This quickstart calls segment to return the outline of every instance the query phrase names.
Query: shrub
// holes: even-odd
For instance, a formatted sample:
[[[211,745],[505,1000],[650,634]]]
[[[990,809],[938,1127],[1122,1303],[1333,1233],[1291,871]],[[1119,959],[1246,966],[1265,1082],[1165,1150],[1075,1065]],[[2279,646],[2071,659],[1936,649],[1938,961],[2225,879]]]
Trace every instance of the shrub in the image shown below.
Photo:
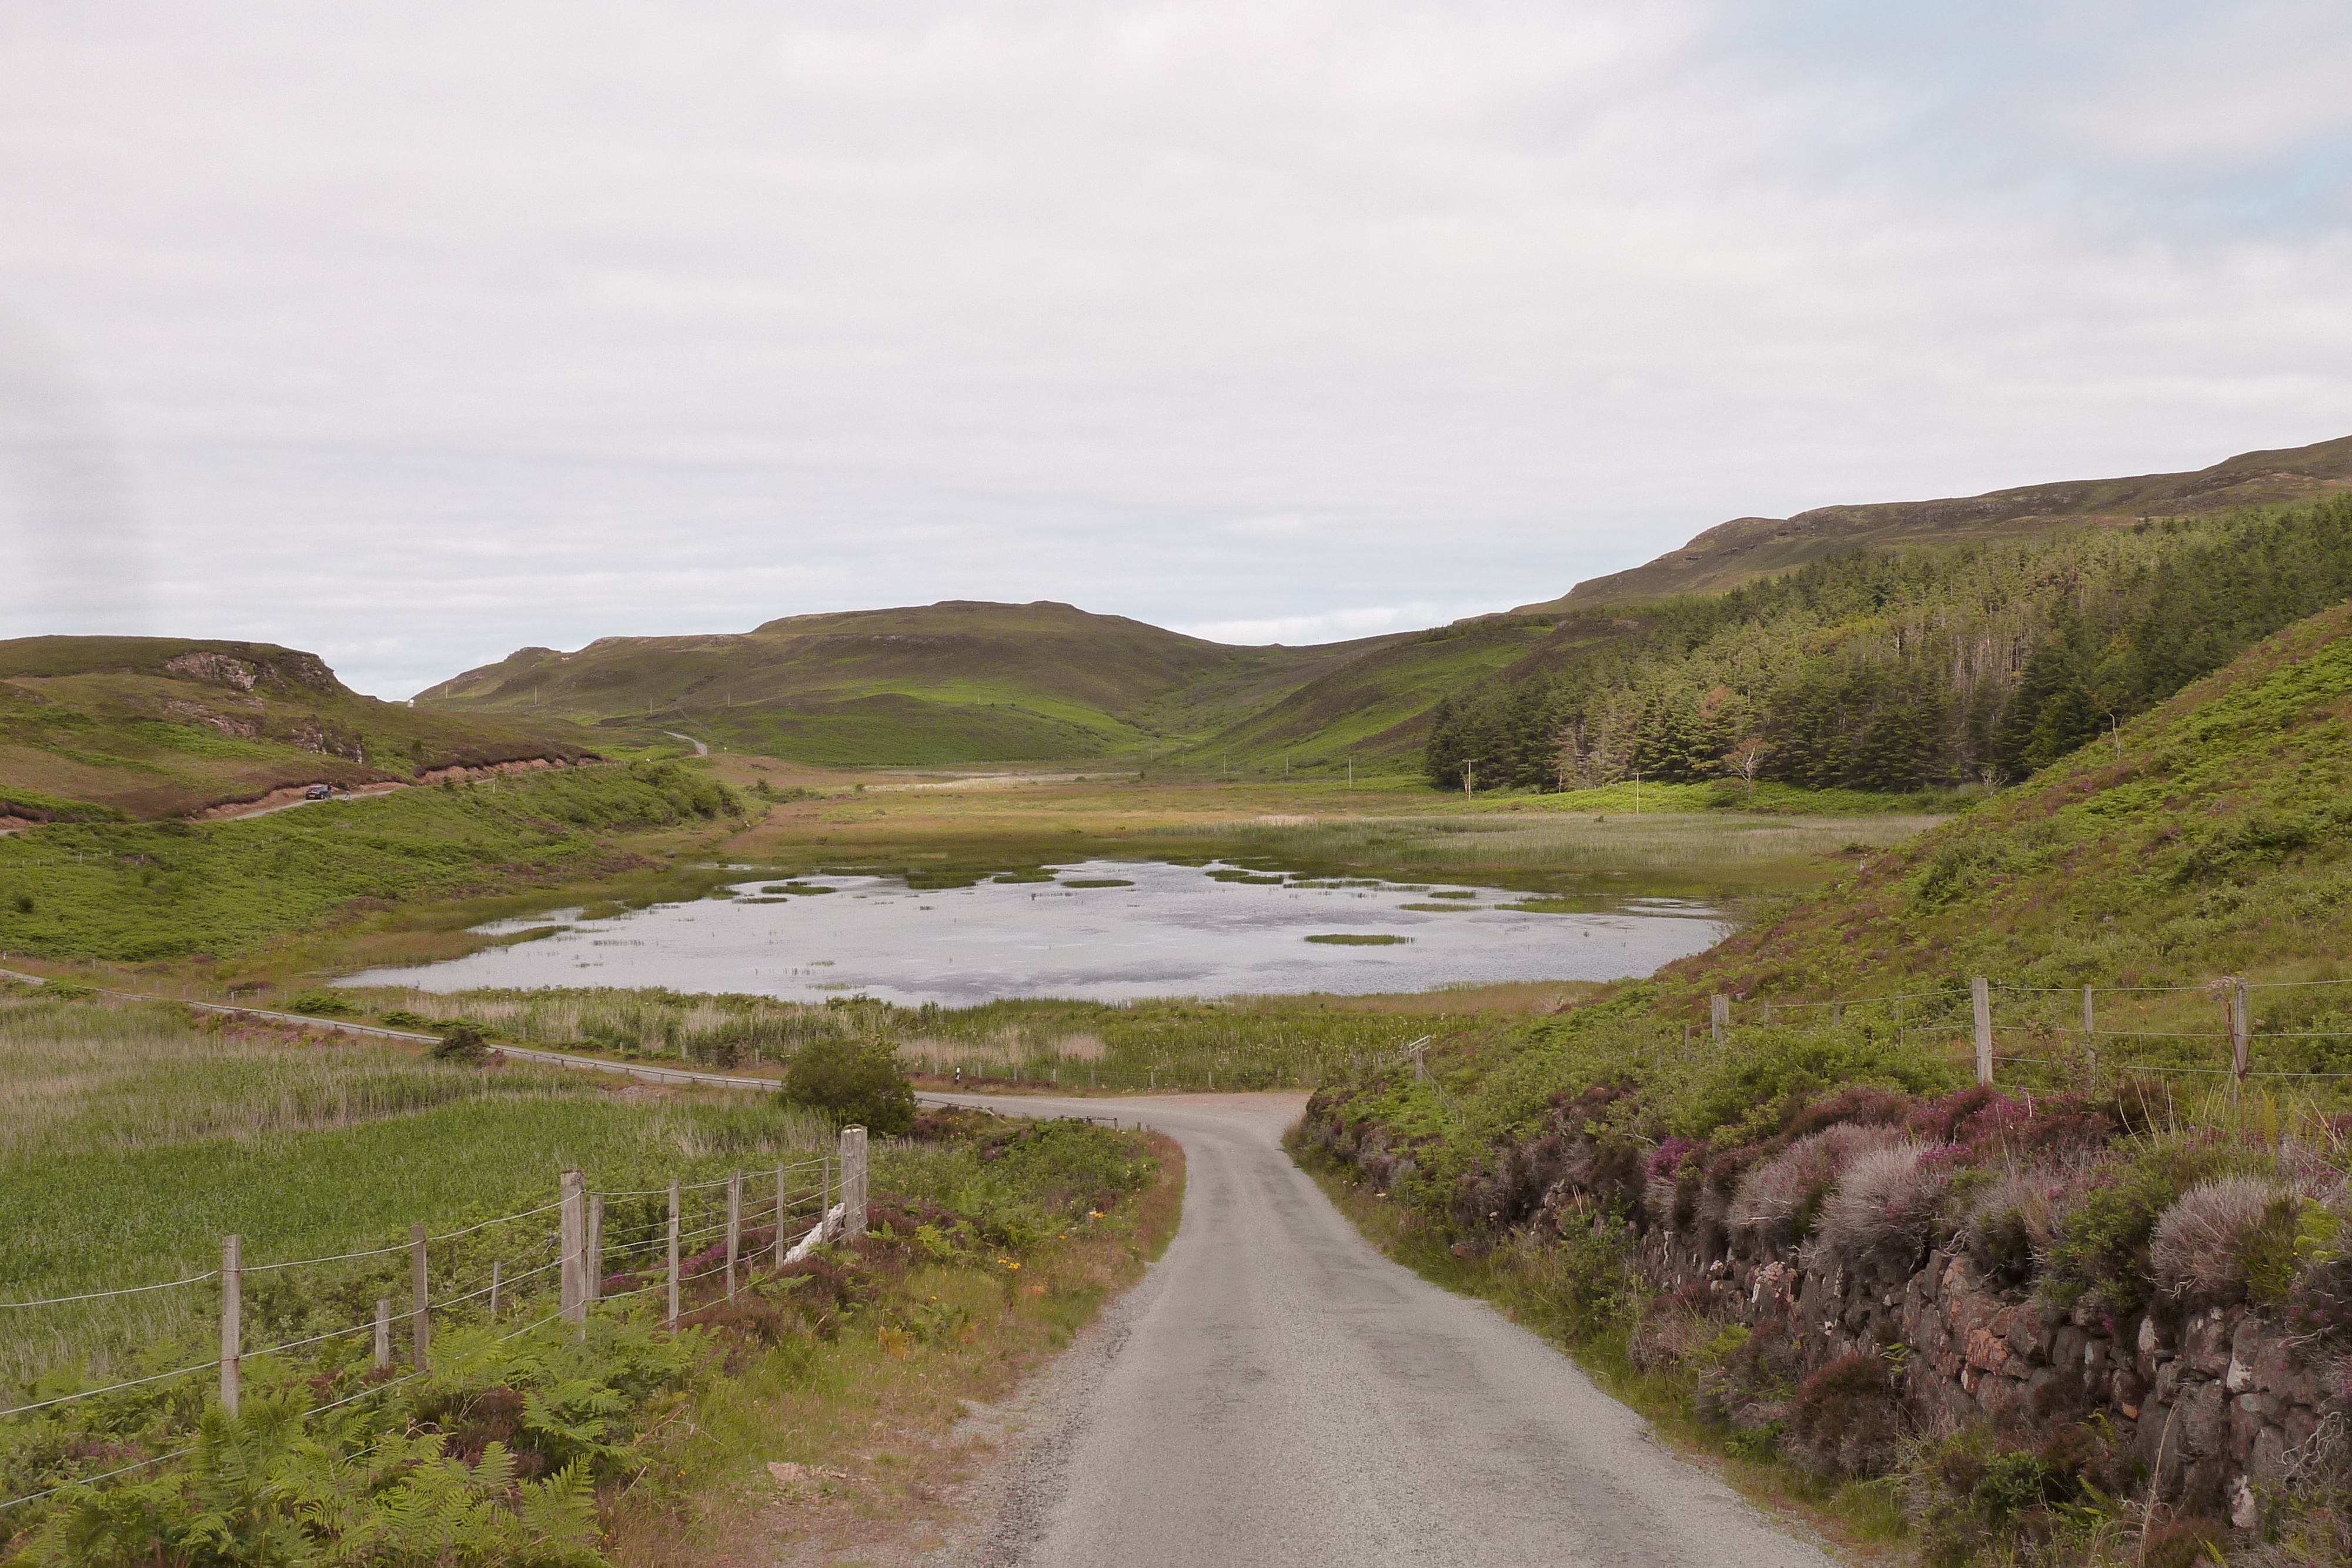
[[[2265,1179],[2235,1175],[2194,1186],[2166,1210],[2155,1226],[2149,1246],[2149,1276],[2154,1287],[2172,1296],[2216,1304],[2243,1300],[2252,1277],[2261,1277],[2268,1299],[2283,1297],[2293,1275],[2294,1239],[2302,1201]]]
[[[1729,1211],[1733,1233],[1739,1239],[1769,1248],[1803,1239],[1813,1232],[1819,1211],[1845,1166],[1859,1154],[1889,1146],[1900,1141],[1901,1134],[1885,1128],[1868,1128],[1840,1124],[1800,1139],[1748,1173],[1739,1185]]]
[[[1949,1064],[1901,1043],[1851,1034],[1824,1036],[1769,1033],[1697,1083],[1675,1114],[1677,1133],[1702,1138],[1718,1127],[1743,1121],[1760,1108],[1843,1086],[1877,1086],[1899,1089],[1916,1095],[1952,1088],[1958,1073]]]
[[[2074,1173],[2046,1168],[2000,1172],[1973,1194],[1959,1228],[1959,1238],[1980,1278],[2000,1288],[2019,1289],[2031,1281],[2053,1250],[2063,1217],[2080,1194],[2081,1177]]]
[[[790,1061],[780,1097],[784,1103],[820,1111],[841,1125],[863,1125],[875,1136],[898,1138],[912,1131],[915,1116],[915,1092],[888,1043],[834,1038],[811,1041],[800,1047]]]
[[[2148,1249],[2157,1222],[2183,1189],[2208,1176],[2219,1162],[2213,1153],[2176,1146],[2157,1147],[2128,1163],[2096,1169],[2079,1201],[2053,1218],[2054,1233],[2047,1257],[2047,1291],[2062,1305],[2087,1296],[2098,1305],[2124,1313],[2144,1303],[2148,1289]]]
[[[1828,1364],[1802,1380],[1789,1405],[1788,1448],[1812,1469],[1835,1476],[1854,1477],[1881,1473],[1895,1457],[1901,1437],[1888,1363],[1875,1354],[1854,1354]]]
[[[441,1042],[432,1048],[428,1054],[436,1061],[467,1065],[479,1065],[488,1054],[488,1041],[481,1028],[470,1020],[458,1019],[441,1027]]]
[[[293,1012],[329,1017],[341,1017],[353,1015],[360,1010],[350,998],[331,991],[313,990],[299,995],[286,1004],[287,1009]]]
[[[1927,1145],[1908,1140],[1882,1148],[1867,1149],[1853,1155],[1821,1210],[1821,1244],[1848,1267],[1857,1269],[1874,1260],[1906,1269],[1931,1239],[1949,1176],[1945,1163],[1922,1158],[1930,1152]]]

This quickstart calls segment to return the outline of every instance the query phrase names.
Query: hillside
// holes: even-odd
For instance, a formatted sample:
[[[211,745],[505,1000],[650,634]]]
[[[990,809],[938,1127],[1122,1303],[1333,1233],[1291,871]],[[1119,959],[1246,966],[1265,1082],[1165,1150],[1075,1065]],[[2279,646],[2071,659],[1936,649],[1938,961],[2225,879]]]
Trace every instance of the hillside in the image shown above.
[[[541,758],[572,764],[593,755],[583,746],[510,721],[424,712],[354,694],[314,654],[265,643],[189,639],[47,636],[0,642],[0,818],[31,821],[176,817],[322,781],[341,788],[407,781],[450,768],[475,768]]]
[[[1202,761],[1227,758],[1270,768],[1277,758],[1289,756],[1293,768],[1330,772],[1344,767],[1351,755],[1360,764],[1402,757],[1423,747],[1433,699],[1521,662],[1544,643],[1553,627],[1549,621],[1486,617],[1383,641],[1284,693],[1277,700],[1195,741],[1178,759]]]
[[[2342,962],[2352,915],[2352,607],[2341,604],[2294,624],[2147,713],[1893,852],[1859,854],[1845,880],[1772,911],[1711,951],[1520,1025],[1445,1030],[1423,1051],[1338,1078],[1312,1097],[1291,1146],[1422,1271],[1486,1296],[1565,1343],[1674,1428],[1860,1518],[1869,1498],[1875,1541],[1908,1536],[1921,1562],[2343,1563],[2352,1544],[2343,1425],[2351,1416],[2352,1234],[2352,1003]],[[1987,977],[1991,1082],[1979,1082],[1969,977]],[[2233,1027],[2246,1045],[2243,1078],[2231,1073]]]
[[[1429,718],[1424,769],[1432,784],[1458,789],[1465,764],[1489,787],[1591,787],[1630,777],[1690,783],[1755,770],[1758,778],[1804,787],[1898,790],[2017,780],[2215,670],[2266,635],[2352,595],[2352,495],[2271,513],[2076,531],[2056,539],[1840,555],[1727,592],[1570,615],[1519,662],[1445,695]]]
[[[2221,975],[2335,977],[2352,929],[2352,604],[2340,605],[2290,627],[2139,718],[1895,851],[1859,861],[1850,876],[1657,977],[1660,1000],[1680,1013],[1716,989],[1751,998],[1815,998],[1892,991],[1978,973],[2020,987],[2200,985]],[[2326,1040],[2313,1048],[2352,1060],[2352,1040]]]
[[[738,634],[604,638],[572,653],[530,647],[422,693],[420,708],[579,723],[614,741],[687,733],[720,747],[821,764],[936,765],[1116,757],[1239,772],[1392,766],[1420,753],[1433,780],[1457,784],[1465,762],[1493,787],[1549,788],[1640,774],[1672,780],[1722,777],[1731,748],[1759,740],[1762,776],[1804,786],[1903,789],[2023,775],[2106,720],[2142,709],[2277,627],[2340,596],[2352,437],[2301,449],[2248,454],[2193,473],[2047,484],[1956,500],[1822,508],[1790,519],[1738,519],[1647,566],[1581,584],[1563,599],[1430,630],[1307,648],[1228,646],[1057,603],[965,602],[782,618]],[[2284,515],[2305,519],[2295,538],[2258,541],[2250,569],[2239,547]],[[2249,611],[2242,580],[2255,567],[2272,575]],[[2172,635],[2179,604],[2201,620],[2186,641]],[[2129,644],[2128,670],[2110,657],[2118,632]]]
[[[2300,448],[2245,453],[2194,472],[2096,480],[2054,482],[2000,490],[1971,497],[1818,507],[1787,518],[1739,517],[1721,524],[1643,566],[1580,582],[1559,599],[1519,607],[1513,614],[1538,615],[1644,603],[1682,595],[1719,592],[1841,553],[2031,538],[2061,527],[2119,527],[2155,517],[2211,517],[2243,508],[2315,500],[2352,488],[2352,435]]]
[[[1394,639],[1376,639],[1310,648],[1232,647],[1051,601],[1020,605],[951,601],[929,606],[783,618],[733,635],[604,638],[573,653],[530,647],[419,695],[420,709],[559,716],[619,730],[677,726],[726,747],[819,763],[939,764],[1160,752],[1279,701],[1294,689]]]

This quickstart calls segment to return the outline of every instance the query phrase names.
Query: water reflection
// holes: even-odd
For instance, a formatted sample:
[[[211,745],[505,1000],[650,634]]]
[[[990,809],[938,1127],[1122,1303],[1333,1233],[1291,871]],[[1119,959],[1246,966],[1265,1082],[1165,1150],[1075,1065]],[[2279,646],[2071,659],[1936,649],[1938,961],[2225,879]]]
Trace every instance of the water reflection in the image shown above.
[[[1472,885],[1293,876],[1236,867],[1090,860],[1052,868],[1053,877],[1004,878],[958,888],[922,889],[888,875],[814,874],[735,883],[731,897],[667,905],[584,922],[573,909],[484,929],[515,932],[561,924],[555,935],[418,968],[369,971],[345,984],[404,984],[429,990],[573,986],[664,987],[688,992],[748,992],[807,1002],[859,993],[903,1005],[967,1006],[999,998],[1057,997],[1108,1001],[1162,996],[1394,991],[1517,980],[1607,979],[1641,975],[1707,946],[1722,934],[1711,909],[1678,900],[1563,901]]]

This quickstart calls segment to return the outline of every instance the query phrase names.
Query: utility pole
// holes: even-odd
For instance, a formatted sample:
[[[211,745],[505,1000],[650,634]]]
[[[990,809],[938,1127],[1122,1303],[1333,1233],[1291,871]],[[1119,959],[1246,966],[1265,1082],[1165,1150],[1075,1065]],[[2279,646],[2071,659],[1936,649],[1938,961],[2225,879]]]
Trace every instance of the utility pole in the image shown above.
[[[1465,761],[1463,774],[1465,802],[1472,800],[1475,785],[1475,762]]]

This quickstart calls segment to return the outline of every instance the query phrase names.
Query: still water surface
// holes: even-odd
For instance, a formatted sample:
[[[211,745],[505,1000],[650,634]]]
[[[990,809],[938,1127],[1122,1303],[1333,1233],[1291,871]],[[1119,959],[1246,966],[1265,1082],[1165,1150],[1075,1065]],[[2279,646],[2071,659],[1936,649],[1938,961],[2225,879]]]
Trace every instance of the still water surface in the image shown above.
[[[1001,998],[1055,997],[1112,1001],[1149,997],[1420,990],[1448,984],[1636,977],[1713,944],[1723,929],[1715,911],[1685,901],[1633,898],[1549,914],[1507,907],[1531,895],[1465,884],[1323,880],[1250,873],[1231,866],[1089,861],[1055,867],[1054,882],[992,881],[964,888],[918,891],[898,877],[821,875],[738,883],[734,897],[652,907],[598,921],[566,920],[567,912],[483,929],[510,931],[563,922],[560,934],[422,967],[376,970],[347,978],[346,985],[406,985],[438,993],[481,988],[663,987],[688,992],[746,992],[808,1002],[857,992],[902,1005],[968,1006]],[[1390,946],[1335,946],[1306,940],[1316,934],[1404,937]]]

